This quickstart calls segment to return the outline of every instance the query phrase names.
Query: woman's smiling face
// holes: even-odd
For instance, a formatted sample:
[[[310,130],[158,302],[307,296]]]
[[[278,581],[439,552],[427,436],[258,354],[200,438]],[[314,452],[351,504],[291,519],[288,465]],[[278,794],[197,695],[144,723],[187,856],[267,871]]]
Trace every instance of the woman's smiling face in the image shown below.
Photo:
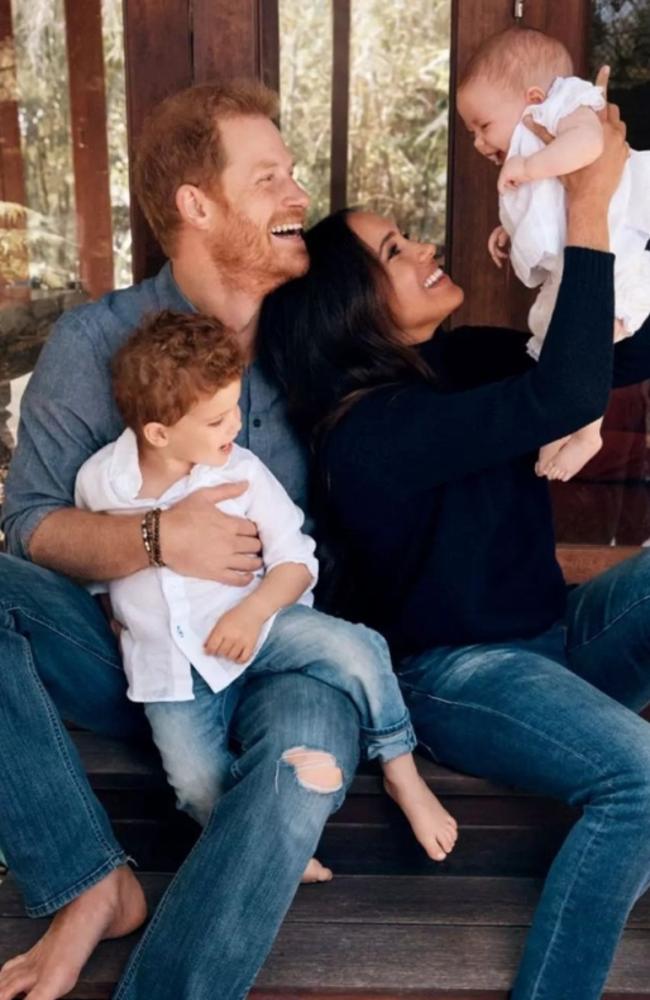
[[[408,344],[418,344],[430,339],[438,325],[461,305],[465,294],[441,269],[435,258],[436,245],[412,241],[400,232],[394,220],[365,212],[351,212],[347,219],[349,227],[375,254],[383,266],[390,283],[389,305],[394,319]]]

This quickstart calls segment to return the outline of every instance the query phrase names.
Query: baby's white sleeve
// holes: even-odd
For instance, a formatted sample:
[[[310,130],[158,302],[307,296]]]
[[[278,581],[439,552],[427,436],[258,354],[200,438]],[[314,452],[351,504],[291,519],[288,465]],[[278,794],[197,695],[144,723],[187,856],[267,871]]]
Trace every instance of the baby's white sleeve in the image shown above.
[[[526,110],[526,114],[530,114],[534,120],[549,130],[553,135],[557,135],[559,122],[582,107],[588,107],[598,112],[606,105],[602,90],[591,83],[578,77],[566,77],[557,79],[552,85],[546,98],[541,104],[529,106]]]
[[[311,590],[318,579],[318,563],[315,557],[315,542],[310,536],[302,532],[304,514],[291,500],[284,488],[263,463],[256,459],[253,464],[249,493],[250,498],[246,516],[256,523],[263,548],[262,555],[266,572],[283,563],[300,563],[305,565],[312,576]]]
[[[98,482],[101,475],[101,463],[96,453],[83,463],[78,472],[75,481],[74,498],[75,506],[80,509],[90,511],[100,511],[105,509],[105,503],[98,503],[99,497]],[[85,584],[87,590],[93,595],[108,593],[110,588],[108,582],[89,582]]]

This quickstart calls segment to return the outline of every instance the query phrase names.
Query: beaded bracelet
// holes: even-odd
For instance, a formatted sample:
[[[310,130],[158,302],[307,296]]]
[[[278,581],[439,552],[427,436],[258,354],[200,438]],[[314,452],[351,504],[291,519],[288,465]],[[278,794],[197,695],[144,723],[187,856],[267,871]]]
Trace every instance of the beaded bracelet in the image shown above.
[[[143,544],[148,556],[150,566],[159,567],[164,567],[165,565],[161,555],[160,538],[160,523],[161,509],[157,507],[147,511],[140,525]]]

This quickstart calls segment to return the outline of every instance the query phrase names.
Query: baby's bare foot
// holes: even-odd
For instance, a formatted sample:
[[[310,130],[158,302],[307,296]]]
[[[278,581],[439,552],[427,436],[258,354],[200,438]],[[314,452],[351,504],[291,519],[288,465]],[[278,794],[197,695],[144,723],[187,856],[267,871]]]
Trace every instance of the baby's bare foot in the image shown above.
[[[602,445],[601,437],[593,438],[576,434],[568,439],[568,440],[549,463],[544,474],[550,480],[567,481],[577,474],[600,449]]]
[[[146,902],[139,883],[129,868],[121,866],[59,911],[54,917],[46,933],[28,952],[9,961],[0,970],[0,1000],[11,1000],[26,993],[26,1000],[57,1000],[73,989],[84,966],[98,943],[103,939],[120,937],[130,933],[140,926],[146,918]]]
[[[332,880],[333,876],[332,870],[324,866],[314,857],[309,862],[301,879],[302,884],[325,882]]]
[[[458,834],[457,823],[447,811],[418,774],[416,779],[397,785],[385,775],[384,785],[387,792],[402,810],[408,819],[416,838],[431,858],[437,861],[443,861],[454,848]]]

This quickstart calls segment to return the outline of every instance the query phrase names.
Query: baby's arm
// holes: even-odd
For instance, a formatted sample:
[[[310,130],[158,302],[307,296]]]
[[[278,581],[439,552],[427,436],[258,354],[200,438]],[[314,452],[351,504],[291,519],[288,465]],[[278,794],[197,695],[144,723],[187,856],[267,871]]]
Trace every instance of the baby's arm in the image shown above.
[[[264,623],[282,608],[294,604],[313,583],[314,579],[306,565],[298,563],[285,563],[274,567],[263,579],[257,589],[219,619],[205,643],[206,653],[223,656],[238,663],[245,663],[252,655]]]
[[[559,121],[557,137],[541,150],[528,157],[515,156],[506,161],[499,176],[498,187],[500,192],[517,187],[522,183],[553,177],[558,177],[579,169],[593,162],[601,155],[603,148],[603,132],[601,123],[595,111],[588,107],[582,107]]]

